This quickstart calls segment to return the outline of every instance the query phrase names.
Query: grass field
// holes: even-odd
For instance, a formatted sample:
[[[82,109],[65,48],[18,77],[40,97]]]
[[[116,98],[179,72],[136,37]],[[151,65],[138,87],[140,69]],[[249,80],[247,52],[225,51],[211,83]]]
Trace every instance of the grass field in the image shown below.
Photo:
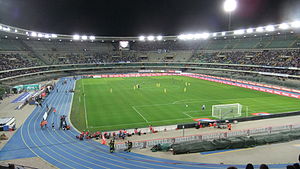
[[[77,129],[82,130],[88,129],[91,131],[102,130],[126,129],[130,128],[143,127],[150,125],[156,126],[159,125],[168,125],[180,123],[191,122],[197,118],[211,118],[211,105],[239,103],[243,105],[243,116],[246,116],[246,106],[250,117],[252,113],[268,112],[266,113],[279,113],[300,110],[300,100],[291,98],[252,90],[198,79],[181,76],[161,76],[159,77],[143,77],[121,78],[83,79],[77,81],[72,105],[71,120],[73,124]],[[203,104],[207,106],[203,112],[201,108]],[[141,85],[139,89],[133,87],[138,84]],[[186,92],[183,91],[186,87]]]

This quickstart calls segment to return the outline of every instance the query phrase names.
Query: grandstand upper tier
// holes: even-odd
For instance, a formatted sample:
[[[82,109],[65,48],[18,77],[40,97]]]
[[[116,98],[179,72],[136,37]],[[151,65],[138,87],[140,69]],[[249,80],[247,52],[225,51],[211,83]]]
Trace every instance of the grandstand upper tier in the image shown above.
[[[16,37],[9,34],[1,33],[0,44],[0,52],[2,57],[1,70],[40,65],[47,64],[64,64],[95,63],[122,62],[130,61],[131,62],[170,62],[174,61],[179,62],[184,62],[188,61],[210,63],[229,63],[240,64],[263,65],[284,66],[299,67],[299,57],[300,37],[297,33],[276,34],[267,36],[243,37],[238,38],[234,37],[228,38],[218,38],[202,41],[204,40],[191,41],[171,40],[147,42],[135,41],[130,42],[130,50],[126,51],[119,51],[119,41],[75,41],[52,39],[54,40],[47,40],[27,39],[27,37]]]
[[[227,72],[231,75],[235,73],[253,75],[259,75],[274,76],[282,78],[300,78],[300,33],[293,31],[278,33],[261,34],[254,36],[237,36],[217,37],[204,40],[185,40],[179,39],[156,41],[139,41],[133,40],[129,41],[129,50],[120,50],[119,41],[115,40],[104,40],[90,41],[54,38],[50,39],[19,35],[12,33],[0,31],[0,81],[10,81],[18,78],[53,73],[65,73],[60,76],[73,75],[75,69],[77,74],[92,73],[105,73],[102,71],[117,73],[128,69],[127,72],[132,72],[141,69],[168,69],[186,71],[196,71],[200,73],[208,73],[209,69],[213,75],[217,71],[222,73]]]

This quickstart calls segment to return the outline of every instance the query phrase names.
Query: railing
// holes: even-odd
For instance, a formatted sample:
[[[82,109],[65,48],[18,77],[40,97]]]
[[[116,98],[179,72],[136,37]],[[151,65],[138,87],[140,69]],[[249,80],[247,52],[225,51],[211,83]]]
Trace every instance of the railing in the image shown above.
[[[220,132],[204,134],[186,136],[182,137],[183,136],[179,137],[166,138],[149,140],[139,141],[133,142],[133,148],[144,148],[151,147],[158,144],[167,143],[171,144],[184,142],[191,141],[200,141],[217,139],[241,136],[246,136],[268,134],[286,131],[291,131],[296,129],[300,129],[300,124],[293,124],[291,125],[273,126],[261,128],[248,129],[242,130],[233,131],[225,132]],[[116,144],[116,149],[119,150],[125,149],[127,148],[125,144],[126,143],[120,143]]]

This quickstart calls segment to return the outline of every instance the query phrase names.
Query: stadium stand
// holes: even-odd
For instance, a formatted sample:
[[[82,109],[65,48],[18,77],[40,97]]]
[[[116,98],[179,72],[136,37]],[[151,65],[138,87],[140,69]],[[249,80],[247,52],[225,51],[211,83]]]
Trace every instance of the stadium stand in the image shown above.
[[[16,37],[8,33],[6,34],[2,32],[0,35],[0,55],[3,59],[0,63],[0,77],[2,82],[17,83],[19,82],[10,80],[23,77],[39,78],[35,75],[42,75],[44,79],[48,76],[66,75],[71,71],[78,74],[89,73],[100,73],[115,66],[122,67],[120,70],[112,69],[114,73],[123,72],[125,67],[128,73],[140,69],[172,69],[216,75],[227,77],[243,78],[247,76],[252,77],[265,76],[263,77],[274,76],[280,81],[295,79],[299,79],[300,48],[300,39],[298,33],[286,33],[270,35],[266,36],[262,35],[250,37],[220,37],[207,40],[186,41],[182,40],[169,40],[148,42],[136,41],[131,41],[129,50],[125,51],[119,49],[119,45],[118,41],[76,41],[53,39],[54,40],[42,39],[31,39],[25,36]],[[114,63],[110,66],[108,63]]]

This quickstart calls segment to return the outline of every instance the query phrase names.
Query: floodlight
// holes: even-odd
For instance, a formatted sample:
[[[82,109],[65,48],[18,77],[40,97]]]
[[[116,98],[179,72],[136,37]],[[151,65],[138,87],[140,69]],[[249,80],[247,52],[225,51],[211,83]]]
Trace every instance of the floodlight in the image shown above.
[[[4,27],[2,28],[4,31],[8,31],[9,33],[10,29],[9,27]]]
[[[52,39],[53,38],[57,38],[57,35],[55,34],[51,34]]]
[[[80,36],[76,34],[77,35],[73,35],[73,39],[75,40],[79,40],[80,38]]]
[[[43,37],[43,34],[42,33],[38,33],[38,37]]]
[[[190,40],[191,40],[195,37],[194,36],[193,34],[187,34],[186,36],[185,34],[185,39]]]
[[[34,37],[38,36],[37,35],[37,33],[35,32],[31,32],[31,36]]]
[[[8,36],[5,36],[5,38],[8,38]]]
[[[17,33],[18,31],[16,28],[14,32]]]
[[[160,41],[161,40],[164,38],[160,35],[155,38]]]
[[[300,21],[294,21],[296,22],[292,22],[291,25],[293,28],[300,28]]]
[[[222,36],[225,36],[226,34],[226,32],[222,32]]]
[[[263,32],[264,30],[264,28],[262,27],[258,27],[257,29],[256,27],[256,32]]]
[[[210,35],[209,33],[202,33],[201,36],[202,39],[208,39]]]
[[[19,39],[17,36],[16,39]]]
[[[95,36],[89,36],[90,41],[91,40],[95,40]]]
[[[155,37],[151,35],[146,38],[150,41],[154,41]]]
[[[40,38],[38,38],[38,41],[40,41]]]
[[[83,40],[87,40],[88,37],[86,35],[82,35],[84,36],[81,36],[82,41]]]
[[[203,35],[201,34],[195,34],[194,37],[194,39],[198,39],[202,38]]]
[[[223,8],[224,7],[225,12],[233,12],[237,7],[237,1],[235,0],[225,0],[224,4]]]
[[[275,27],[273,25],[270,25],[266,26],[266,31],[273,32],[271,31],[275,31]]]
[[[236,35],[241,35],[245,33],[245,30],[243,29],[239,29],[241,30],[235,30],[234,33]]]
[[[26,35],[29,35],[29,32],[26,32]]]
[[[279,28],[285,30],[289,28],[289,25],[287,23],[283,23],[279,25]]]
[[[185,39],[185,35],[184,34],[180,34],[182,35],[177,36],[178,39],[183,40]]]
[[[248,33],[253,33],[254,32],[253,28],[249,28],[245,31]]]
[[[144,41],[145,40],[145,36],[140,36],[139,39],[140,41]]]
[[[217,36],[217,33],[213,33],[213,37]]]
[[[45,34],[44,36],[45,38],[49,38],[51,36],[49,34]]]

